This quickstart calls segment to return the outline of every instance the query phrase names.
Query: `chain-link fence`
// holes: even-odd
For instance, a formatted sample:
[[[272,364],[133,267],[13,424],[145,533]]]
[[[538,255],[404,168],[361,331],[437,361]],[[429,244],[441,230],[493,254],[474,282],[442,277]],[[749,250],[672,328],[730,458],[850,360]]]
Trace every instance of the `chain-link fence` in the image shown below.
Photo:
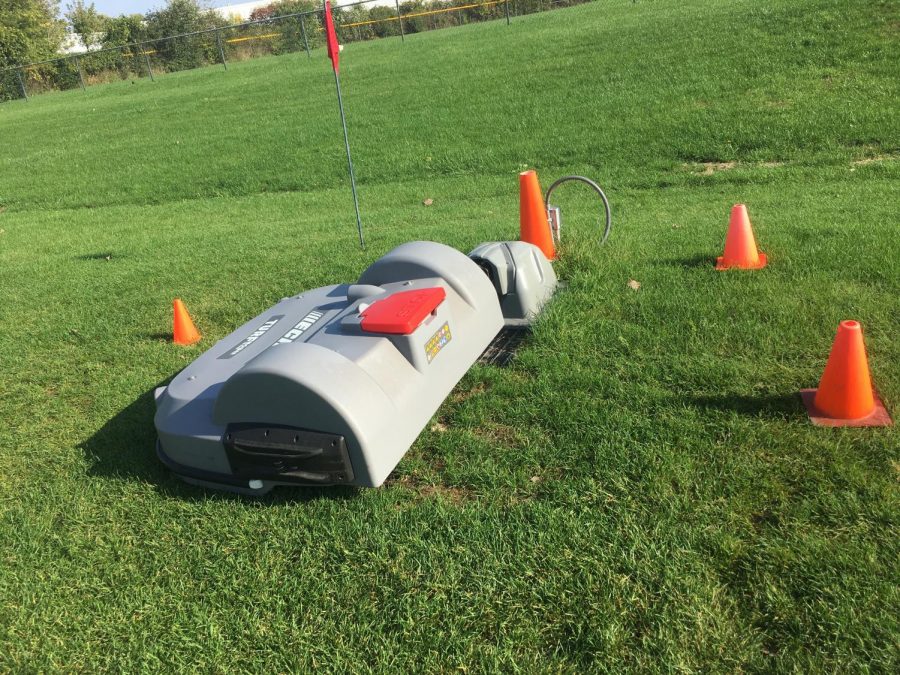
[[[76,89],[118,80],[156,77],[162,74],[217,64],[227,69],[229,63],[264,56],[314,50],[325,45],[322,8],[171,36],[112,46],[35,63],[0,69],[0,101],[23,99],[49,91]],[[363,0],[332,8],[340,43],[395,37],[403,40],[410,34],[473,23],[514,17],[583,3],[591,0],[428,0],[394,1],[394,7],[382,4],[371,6],[376,0]]]

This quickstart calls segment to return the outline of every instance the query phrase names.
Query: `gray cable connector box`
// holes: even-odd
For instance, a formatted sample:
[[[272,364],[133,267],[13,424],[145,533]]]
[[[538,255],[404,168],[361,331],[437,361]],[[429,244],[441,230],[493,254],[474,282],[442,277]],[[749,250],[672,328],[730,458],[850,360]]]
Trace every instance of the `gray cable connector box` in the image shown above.
[[[557,286],[557,278],[552,266],[539,248],[529,243],[518,241],[484,243],[475,248],[469,255],[486,273],[494,286],[499,299],[506,326],[526,326],[532,324],[546,303],[552,298]]]

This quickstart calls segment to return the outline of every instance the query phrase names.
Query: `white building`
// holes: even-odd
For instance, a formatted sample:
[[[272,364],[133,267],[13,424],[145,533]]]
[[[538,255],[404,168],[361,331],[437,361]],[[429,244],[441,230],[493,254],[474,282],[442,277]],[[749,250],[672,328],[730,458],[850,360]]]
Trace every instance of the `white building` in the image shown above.
[[[257,8],[267,6],[277,2],[277,0],[253,0],[255,1],[245,2],[218,7],[214,7],[213,10],[228,20],[237,21],[235,20],[245,21],[249,20],[251,13]],[[366,6],[386,5],[394,6],[396,0],[374,0]],[[352,0],[331,0],[332,7],[336,8],[351,1]]]
[[[90,48],[86,47],[82,42],[80,36],[68,29],[60,47],[58,53],[67,55],[80,54],[93,50],[98,49],[103,38],[103,33],[96,33],[92,35],[92,44]]]
[[[242,21],[248,21],[251,14],[255,9],[273,4],[274,0],[254,0],[249,2],[245,2],[218,7],[213,8],[216,13],[229,20],[234,20],[238,19]]]

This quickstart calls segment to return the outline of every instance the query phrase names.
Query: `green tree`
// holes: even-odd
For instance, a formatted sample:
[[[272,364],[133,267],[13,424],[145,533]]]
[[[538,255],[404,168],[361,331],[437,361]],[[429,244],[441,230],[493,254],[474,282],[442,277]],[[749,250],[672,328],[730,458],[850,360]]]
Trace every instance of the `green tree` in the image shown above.
[[[399,23],[396,19],[396,8],[384,6],[371,7],[368,11],[368,20],[378,22],[371,25],[372,34],[377,37],[381,38],[400,34],[400,27]]]
[[[146,37],[144,28],[142,15],[136,14],[124,15],[108,19],[106,23],[104,35],[102,39],[102,43],[104,47],[110,47],[124,45],[139,42]]]
[[[148,31],[153,37],[163,37],[196,31],[201,28],[201,15],[205,12],[196,0],[168,0],[167,6],[160,10],[149,12],[146,16]]]
[[[226,21],[214,11],[203,8],[197,0],[168,0],[167,6],[160,10],[148,13],[145,18],[146,30],[149,39],[156,39],[204,30],[225,25]],[[197,67],[214,59],[215,41],[208,35],[182,38],[156,42],[154,44],[159,56],[169,70],[179,70]]]
[[[141,73],[145,67],[140,58],[136,59],[133,52],[137,52],[141,49],[137,49],[132,52],[125,50],[106,51],[92,54],[83,58],[81,62],[85,72],[91,75],[96,75],[106,72],[117,71],[120,77],[128,77],[132,72]],[[141,42],[146,37],[143,22],[143,15],[133,14],[106,18],[100,45],[105,49]]]
[[[93,2],[87,4],[82,0],[76,0],[67,5],[65,16],[74,33],[78,35],[84,47],[90,49],[98,44],[101,40],[108,18],[96,10]]]
[[[278,0],[269,5],[260,9],[265,10],[263,14],[256,18],[268,18],[272,16],[279,16],[310,11],[316,11],[321,12],[323,4],[321,0]]]
[[[64,38],[64,22],[57,18],[59,7],[58,0],[0,0],[0,67],[14,65],[47,59],[56,54]]]

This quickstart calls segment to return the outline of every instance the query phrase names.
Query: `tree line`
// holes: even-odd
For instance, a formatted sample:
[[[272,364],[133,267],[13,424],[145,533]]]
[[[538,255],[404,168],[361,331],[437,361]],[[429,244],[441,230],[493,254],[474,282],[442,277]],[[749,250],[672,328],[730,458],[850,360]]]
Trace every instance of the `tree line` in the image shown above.
[[[166,0],[165,7],[142,14],[107,16],[96,10],[93,1],[71,0],[62,12],[59,0],[0,0],[0,69],[51,60],[18,73],[0,73],[0,100],[21,95],[15,77],[23,74],[29,91],[73,88],[85,80],[87,84],[146,75],[148,68],[164,71],[183,70],[213,63],[223,59],[236,60],[313,48],[322,45],[321,4],[320,0],[277,0],[254,10],[249,20],[261,22],[252,26],[231,27],[240,17],[225,17],[204,5],[201,0]],[[400,3],[405,34],[502,17],[507,10],[502,1],[484,5],[491,0],[407,0]],[[400,35],[401,27],[396,18],[396,7],[361,5],[334,10],[341,43]],[[587,0],[510,0],[515,15],[579,3]],[[76,57],[59,59],[64,46],[76,39],[85,51]],[[191,37],[166,40],[162,38],[204,31],[213,31]],[[306,17],[278,18],[307,12]]]

